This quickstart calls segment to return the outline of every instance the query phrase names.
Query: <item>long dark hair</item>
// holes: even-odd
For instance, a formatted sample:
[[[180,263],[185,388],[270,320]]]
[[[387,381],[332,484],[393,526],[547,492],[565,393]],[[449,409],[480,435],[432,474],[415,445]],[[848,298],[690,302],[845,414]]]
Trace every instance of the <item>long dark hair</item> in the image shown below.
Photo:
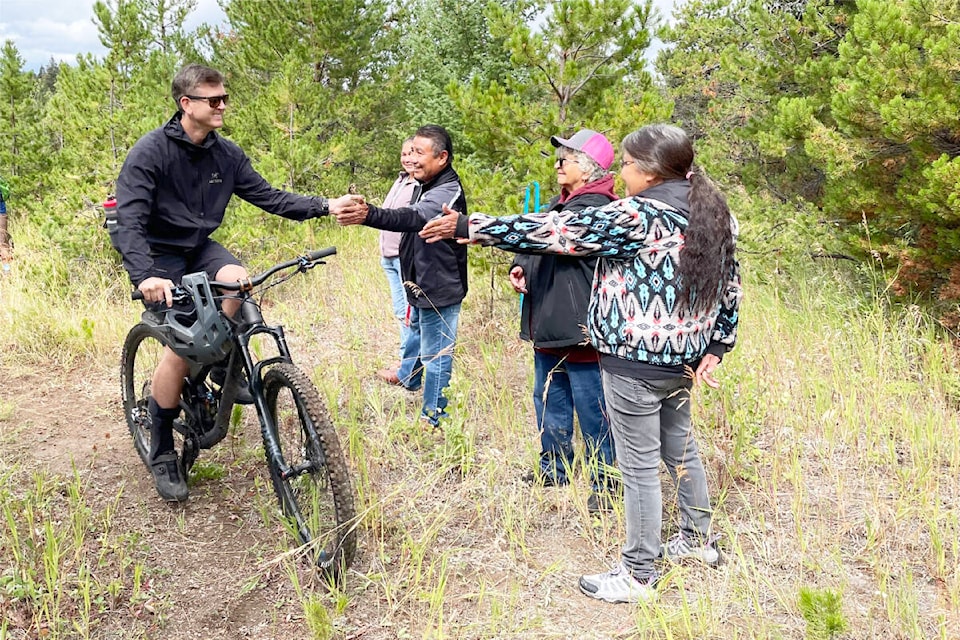
[[[707,313],[717,305],[723,293],[724,283],[731,273],[735,259],[735,242],[732,218],[726,200],[709,179],[693,166],[694,152],[692,142],[683,130],[675,126],[664,124],[647,125],[630,134],[623,140],[622,147],[635,161],[636,168],[666,180],[690,180],[688,225],[684,234],[684,245],[680,252],[678,305],[695,314]]]

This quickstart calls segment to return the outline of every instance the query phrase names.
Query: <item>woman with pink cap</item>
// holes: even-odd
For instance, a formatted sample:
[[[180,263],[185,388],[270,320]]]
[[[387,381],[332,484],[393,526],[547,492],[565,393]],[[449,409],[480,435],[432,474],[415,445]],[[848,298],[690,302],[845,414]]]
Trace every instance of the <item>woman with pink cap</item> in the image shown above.
[[[541,447],[538,466],[524,477],[529,482],[549,486],[561,486],[569,483],[574,463],[574,409],[577,415],[585,449],[585,459],[593,490],[587,506],[593,512],[610,505],[610,490],[616,487],[607,474],[614,462],[614,446],[605,412],[598,354],[583,331],[587,323],[587,311],[597,259],[550,255],[518,255],[511,266],[509,277],[514,289],[524,294],[521,312],[521,338],[533,342],[535,376],[533,396]],[[614,159],[614,147],[604,135],[584,128],[568,139],[553,136],[550,141],[556,149],[555,169],[560,192],[547,206],[548,211],[574,212],[590,207],[601,207],[616,199],[613,176],[608,170]]]

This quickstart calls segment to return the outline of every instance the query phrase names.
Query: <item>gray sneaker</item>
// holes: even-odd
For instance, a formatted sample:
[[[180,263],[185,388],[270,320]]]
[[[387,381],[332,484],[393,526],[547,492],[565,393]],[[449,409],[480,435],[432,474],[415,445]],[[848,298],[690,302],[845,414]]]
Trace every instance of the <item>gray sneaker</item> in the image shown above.
[[[581,592],[589,597],[611,603],[636,603],[642,601],[648,602],[653,600],[658,596],[655,588],[656,578],[642,582],[632,576],[622,563],[618,563],[611,571],[599,574],[580,576],[579,585]]]
[[[685,537],[681,531],[667,539],[661,550],[661,554],[665,559],[676,563],[684,559],[694,559],[715,568],[721,564],[722,558],[717,543],[719,535],[712,535],[703,540],[695,541]]]
[[[169,502],[182,502],[188,499],[188,488],[180,466],[180,462],[176,452],[167,452],[158,456],[151,463],[151,469],[155,482],[157,490],[162,499]]]

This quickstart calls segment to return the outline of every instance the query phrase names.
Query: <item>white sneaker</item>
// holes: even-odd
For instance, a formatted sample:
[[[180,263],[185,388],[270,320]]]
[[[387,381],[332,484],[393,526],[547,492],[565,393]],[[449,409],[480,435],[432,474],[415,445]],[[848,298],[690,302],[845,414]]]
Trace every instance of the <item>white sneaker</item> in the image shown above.
[[[579,580],[580,591],[589,597],[611,603],[636,603],[642,601],[651,601],[656,598],[655,579],[643,583],[632,576],[622,563],[618,563],[611,571],[599,574],[581,576]]]
[[[719,536],[713,535],[698,543],[693,542],[684,536],[681,531],[667,539],[661,551],[661,555],[666,559],[673,562],[678,562],[683,559],[693,559],[698,560],[712,567],[720,566],[722,560],[720,552],[716,544]]]

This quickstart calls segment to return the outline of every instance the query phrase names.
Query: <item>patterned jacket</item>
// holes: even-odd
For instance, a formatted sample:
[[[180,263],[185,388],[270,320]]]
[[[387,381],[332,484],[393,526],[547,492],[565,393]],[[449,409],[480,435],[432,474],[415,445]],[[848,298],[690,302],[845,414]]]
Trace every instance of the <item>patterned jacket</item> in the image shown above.
[[[678,264],[687,225],[689,181],[675,180],[656,185],[639,195],[616,201],[599,208],[587,208],[576,212],[556,211],[498,218],[480,214],[470,215],[470,240],[516,252],[601,257],[593,284],[588,314],[589,332],[595,348],[601,353],[640,363],[662,366],[695,365],[707,352],[721,357],[735,345],[739,305],[742,295],[739,267],[735,262],[716,308],[702,315],[690,315],[677,306],[679,278]],[[737,230],[736,220],[730,219],[735,235]]]

